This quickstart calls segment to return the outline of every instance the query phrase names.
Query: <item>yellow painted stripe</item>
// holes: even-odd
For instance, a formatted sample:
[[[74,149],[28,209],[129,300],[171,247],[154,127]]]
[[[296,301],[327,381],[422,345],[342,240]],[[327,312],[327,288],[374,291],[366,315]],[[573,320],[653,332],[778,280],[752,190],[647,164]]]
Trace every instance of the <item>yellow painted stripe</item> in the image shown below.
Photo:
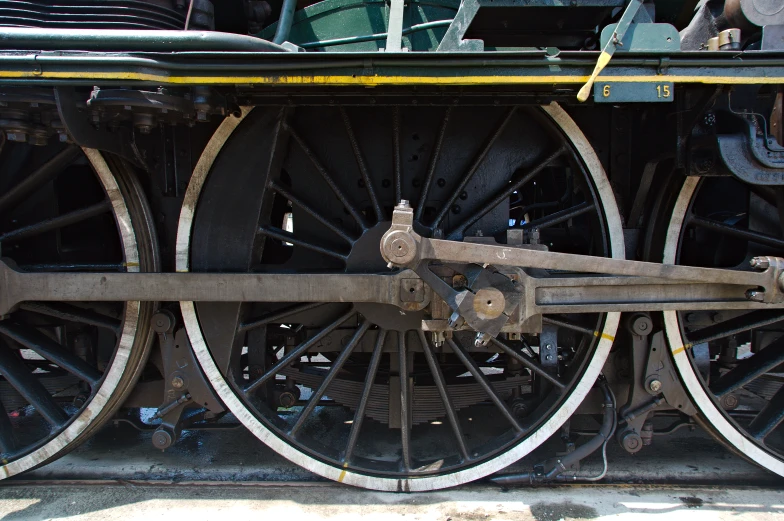
[[[615,340],[615,337],[607,334],[601,333],[598,331],[594,331],[594,333],[593,333],[595,337],[600,337],[604,339],[608,340],[612,342]]]
[[[140,265],[140,263],[136,262],[128,262],[124,263],[125,268],[126,267],[139,267]]]
[[[341,483],[342,483],[346,475],[346,473],[347,463],[344,463],[343,469],[340,474],[337,481]]]
[[[692,344],[685,344],[685,345],[672,351],[672,354],[675,355],[679,354],[683,352],[692,347]]]
[[[513,85],[538,84],[584,84],[590,76],[522,76],[518,75],[458,76],[419,76],[309,75],[241,76],[180,76],[134,72],[116,72],[10,71],[0,71],[0,78],[13,79],[41,78],[48,79],[78,79],[101,80],[142,81],[175,84],[209,84],[213,85],[232,84],[291,85],[371,86],[394,85]],[[600,76],[596,81],[603,82],[630,83],[634,82],[647,83],[659,83],[664,81],[678,83],[717,84],[784,84],[784,76],[766,77],[755,76],[737,77],[732,76],[644,75],[637,76],[627,75],[625,76]]]

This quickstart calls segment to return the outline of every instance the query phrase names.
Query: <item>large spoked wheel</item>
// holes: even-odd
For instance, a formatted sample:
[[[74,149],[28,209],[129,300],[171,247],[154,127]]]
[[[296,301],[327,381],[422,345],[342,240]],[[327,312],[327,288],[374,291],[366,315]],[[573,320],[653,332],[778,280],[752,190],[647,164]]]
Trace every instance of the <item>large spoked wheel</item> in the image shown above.
[[[683,383],[711,432],[740,453],[768,470],[784,476],[784,392],[784,310],[732,311],[697,311],[664,313],[665,326],[674,361]],[[784,256],[784,192],[777,188],[751,186],[729,177],[690,178],[682,182],[665,237],[663,263],[750,270],[749,261],[756,256]]]
[[[88,437],[121,406],[145,362],[152,338],[149,325],[154,304],[137,302],[93,303],[23,302],[18,309],[0,320],[0,444],[3,478],[31,469],[66,453]],[[158,267],[153,230],[150,225],[149,210],[129,164],[94,150],[59,144],[42,147],[6,142],[0,154],[0,243],[3,257],[26,271],[155,271]]]
[[[512,244],[519,237],[557,251],[623,257],[622,229],[612,193],[599,161],[577,126],[558,105],[543,107],[337,107],[255,108],[223,122],[197,165],[186,196],[178,232],[178,270],[283,273],[389,273],[380,253],[380,238],[389,228],[393,206],[401,199],[413,201],[417,232],[458,241],[493,241]],[[322,476],[348,484],[380,490],[433,490],[474,480],[504,468],[540,445],[567,420],[593,385],[609,351],[618,323],[618,313],[545,317],[541,334],[502,333],[486,348],[475,348],[472,330],[444,335],[422,330],[422,321],[448,318],[449,311],[435,299],[424,311],[406,312],[389,304],[320,302],[295,304],[276,302],[263,303],[181,303],[187,330],[200,364],[223,401],[255,435],[283,456]],[[451,284],[460,285],[460,275],[448,265],[430,268]]]

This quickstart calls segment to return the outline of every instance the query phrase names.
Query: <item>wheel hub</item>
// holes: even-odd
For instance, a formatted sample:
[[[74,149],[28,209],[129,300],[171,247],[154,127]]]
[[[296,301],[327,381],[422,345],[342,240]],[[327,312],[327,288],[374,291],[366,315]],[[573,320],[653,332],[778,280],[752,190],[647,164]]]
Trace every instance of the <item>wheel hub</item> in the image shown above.
[[[379,246],[384,233],[389,230],[391,221],[383,221],[365,231],[362,235],[353,245],[346,261],[346,273],[386,273],[390,271],[381,254]],[[364,302],[354,304],[356,310],[374,324],[385,329],[400,331],[406,331],[420,328],[422,321],[425,317],[425,311],[407,311],[390,304],[381,304]]]

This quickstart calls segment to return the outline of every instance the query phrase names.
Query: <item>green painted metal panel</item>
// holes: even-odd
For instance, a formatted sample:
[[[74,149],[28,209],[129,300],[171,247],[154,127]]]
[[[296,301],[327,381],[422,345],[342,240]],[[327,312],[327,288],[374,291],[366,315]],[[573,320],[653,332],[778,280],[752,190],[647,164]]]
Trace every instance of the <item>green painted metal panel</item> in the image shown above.
[[[325,0],[302,9],[295,14],[289,41],[312,50],[323,50],[333,52],[373,52],[384,48],[390,9],[388,2],[371,0]],[[448,21],[453,18],[459,6],[459,0],[407,1],[404,12],[404,26],[403,46],[412,51],[429,51],[435,49],[446,31],[448,23],[436,24],[428,24],[435,21]],[[262,38],[269,39],[275,34],[276,24],[272,24],[257,35]],[[339,39],[339,44],[320,47],[315,43]],[[421,29],[406,34],[407,29],[429,23]]]

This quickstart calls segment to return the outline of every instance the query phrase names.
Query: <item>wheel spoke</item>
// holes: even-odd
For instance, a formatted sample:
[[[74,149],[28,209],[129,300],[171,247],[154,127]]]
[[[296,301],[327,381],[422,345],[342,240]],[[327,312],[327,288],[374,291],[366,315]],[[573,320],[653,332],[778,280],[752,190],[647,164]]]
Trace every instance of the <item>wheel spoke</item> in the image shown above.
[[[395,192],[395,203],[397,204],[402,198],[402,185],[401,162],[400,129],[401,119],[399,105],[393,108],[393,123],[392,127],[393,137],[393,172]]]
[[[691,215],[686,222],[687,225],[691,225],[714,231],[718,233],[735,237],[749,241],[779,249],[784,249],[784,240],[770,235],[746,229],[742,229],[709,219],[702,217]]]
[[[477,211],[472,214],[465,219],[453,230],[448,234],[450,239],[457,240],[462,237],[466,229],[472,225],[507,199],[516,191],[523,187],[528,183],[535,178],[546,168],[566,151],[565,146],[560,148],[538,163],[531,169],[519,176],[493,196],[477,206]]]
[[[784,387],[782,387],[770,400],[760,413],[753,419],[749,425],[748,430],[751,435],[757,439],[764,440],[784,419]]]
[[[784,320],[784,313],[780,310],[760,310],[732,318],[714,325],[697,330],[688,333],[688,337],[689,343],[693,345],[712,341],[738,334],[757,328],[771,325]]]
[[[363,181],[378,222],[381,222],[384,218],[384,214],[378,200],[369,175],[363,155],[360,149],[354,133],[352,124],[348,115],[342,106],[340,111],[348,137],[350,143]]]
[[[445,409],[446,415],[449,421],[459,449],[463,461],[467,461],[471,459],[465,444],[465,440],[454,408],[448,393],[443,375],[426,338],[424,331],[420,330],[418,332],[421,344],[434,381]]]
[[[308,157],[315,168],[327,184],[349,213],[363,230],[367,229],[368,227],[363,216],[349,201],[345,195],[340,189],[333,178],[322,164],[315,154],[307,145],[302,137],[288,124],[284,124],[291,137],[295,140],[305,155]]]
[[[21,359],[16,356],[10,349],[0,347],[0,374],[5,377],[9,384],[20,393],[29,404],[52,426],[60,426],[68,420],[68,416],[53,399],[34,374],[30,372]]]
[[[331,222],[320,214],[309,205],[289,192],[283,187],[271,180],[269,187],[283,197],[289,200],[296,206],[303,210],[317,221],[350,244],[354,242],[354,239],[348,235],[345,231]]]
[[[316,407],[331,383],[340,371],[347,360],[370,326],[370,321],[364,320],[351,339],[342,350],[318,388],[312,395],[307,404],[299,414],[294,424],[290,429],[289,434],[295,437],[307,419]]]
[[[497,140],[501,135],[515,113],[518,107],[512,107],[509,111],[495,131],[487,141],[485,145],[479,153],[474,159],[468,170],[464,173],[458,184],[449,198],[442,207],[430,226],[432,228],[436,228],[444,218],[447,213],[473,177],[476,172],[479,168]]]
[[[519,423],[514,415],[507,405],[498,395],[488,379],[474,361],[461,346],[452,339],[447,339],[446,342],[455,354],[472,375],[477,383],[480,385],[487,395],[511,424],[518,433],[522,433],[524,429]]]
[[[403,471],[409,471],[411,467],[410,442],[410,430],[411,426],[410,417],[411,412],[410,407],[409,378],[408,374],[407,353],[405,336],[405,332],[398,332],[398,348],[400,391],[400,414],[401,436],[401,462]]]
[[[113,206],[109,200],[104,200],[102,202],[49,219],[8,232],[0,236],[0,241],[11,241],[23,239],[67,226],[72,225],[111,211]]]
[[[566,385],[553,375],[544,369],[535,361],[523,353],[514,349],[494,337],[491,341],[506,354],[517,360],[526,367],[539,376],[547,380],[558,388],[562,390],[566,389]]]
[[[718,398],[742,387],[784,362],[784,337],[776,340],[757,353],[750,357],[742,360],[733,368],[710,385],[710,389]]]
[[[346,448],[341,462],[345,464],[350,461],[357,442],[360,430],[363,422],[366,409],[383,353],[384,344],[387,336],[387,331],[382,329],[378,331],[376,343],[369,365],[362,392],[359,403],[356,409]]]
[[[113,331],[117,335],[121,334],[122,328],[122,322],[111,317],[89,310],[66,304],[56,303],[24,302],[19,307],[23,310],[68,321],[99,327]]]
[[[280,311],[273,312],[248,322],[241,323],[238,328],[238,333],[243,333],[275,322],[289,316],[325,305],[325,303],[319,302],[307,303],[288,307]]]
[[[76,159],[82,150],[77,146],[70,146],[57,154],[24,178],[24,179],[0,197],[0,214],[6,213],[20,203],[27,196],[31,194],[61,173],[64,168],[75,159]]]
[[[524,225],[523,228],[530,229],[542,229],[556,225],[567,221],[573,218],[589,212],[596,211],[597,208],[594,202],[584,202],[577,205],[560,211],[540,219],[529,222]]]
[[[448,106],[445,111],[439,131],[431,156],[426,177],[416,210],[414,220],[420,222],[426,204],[429,191],[431,187],[435,172],[441,152],[442,145],[452,110],[452,106]]]
[[[0,323],[0,333],[29,349],[89,384],[94,389],[102,376],[100,372],[80,358],[66,350],[59,344],[35,329],[29,329],[16,324],[5,321]]]
[[[292,234],[279,228],[264,225],[259,228],[258,234],[285,242],[308,249],[326,255],[339,259],[345,262],[347,258],[347,255],[334,250],[305,241],[297,238]]]
[[[14,452],[17,446],[17,442],[12,424],[4,406],[0,402],[0,452],[7,454]]]
[[[268,380],[273,377],[282,369],[286,367],[296,359],[297,359],[310,348],[315,345],[323,338],[349,319],[357,313],[351,309],[307,341],[303,342],[281,359],[270,369],[243,389],[244,394],[250,394],[263,384]]]

